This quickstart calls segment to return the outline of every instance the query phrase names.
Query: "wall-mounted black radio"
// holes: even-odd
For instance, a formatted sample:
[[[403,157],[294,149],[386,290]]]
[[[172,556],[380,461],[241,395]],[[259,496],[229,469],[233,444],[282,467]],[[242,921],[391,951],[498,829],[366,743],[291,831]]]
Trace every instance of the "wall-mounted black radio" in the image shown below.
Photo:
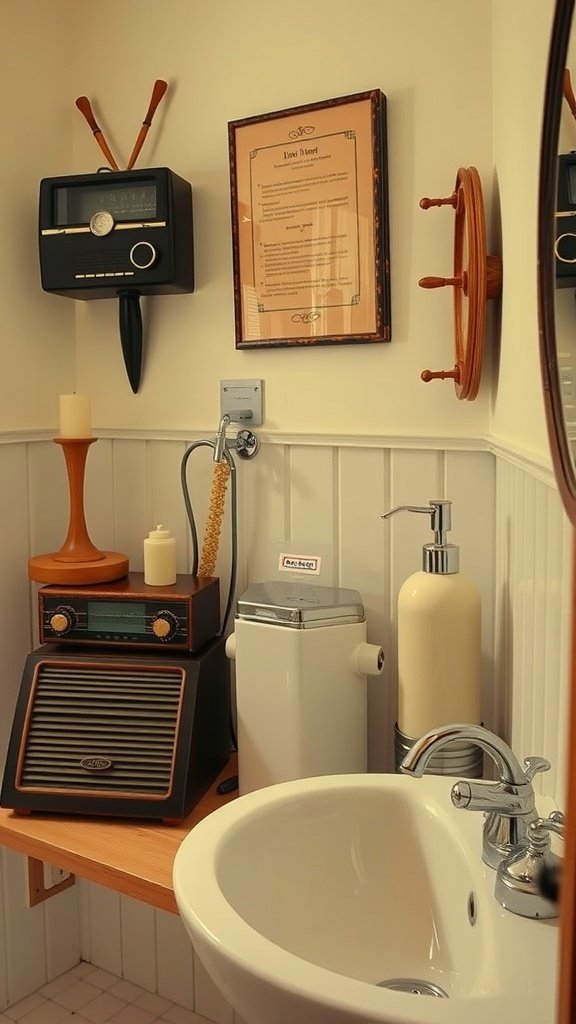
[[[220,625],[219,582],[216,577],[177,576],[177,584],[159,587],[145,586],[143,573],[129,573],[126,577],[109,583],[75,587],[48,584],[38,590],[39,625],[40,641],[44,643],[114,647],[149,650],[162,648],[195,653],[217,635]]]
[[[142,170],[115,171],[42,179],[40,186],[39,213],[39,251],[42,288],[47,291],[78,299],[118,298],[120,333],[125,364],[132,389],[136,394],[140,382],[142,355],[142,322],[139,302],[141,295],[188,293],[194,291],[192,196],[190,184],[166,167]]]
[[[192,200],[190,184],[167,168],[153,168],[137,171],[115,171],[42,179],[40,186],[39,213],[39,243],[41,279],[44,290],[79,299],[115,298],[121,289],[136,289],[141,294],[166,294],[194,291]]]
[[[560,155],[558,159],[558,174],[555,237],[555,252],[556,282],[557,287],[576,287],[576,152]]]

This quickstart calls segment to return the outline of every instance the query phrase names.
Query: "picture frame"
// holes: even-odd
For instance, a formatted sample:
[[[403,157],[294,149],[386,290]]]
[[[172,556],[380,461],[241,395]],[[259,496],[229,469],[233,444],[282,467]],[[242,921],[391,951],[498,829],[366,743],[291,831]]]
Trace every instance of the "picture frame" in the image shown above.
[[[386,97],[379,89],[228,122],[236,349],[383,342],[391,341],[389,228],[386,115]]]

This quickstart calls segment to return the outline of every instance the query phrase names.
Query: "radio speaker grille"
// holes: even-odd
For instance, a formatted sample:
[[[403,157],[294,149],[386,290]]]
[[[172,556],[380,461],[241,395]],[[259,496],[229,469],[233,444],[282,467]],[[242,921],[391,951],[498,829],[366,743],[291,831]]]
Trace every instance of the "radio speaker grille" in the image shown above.
[[[76,273],[99,272],[118,272],[134,269],[128,259],[126,249],[111,249],[103,253],[84,253],[79,251],[71,253],[71,268]]]
[[[61,788],[102,792],[135,791],[167,796],[171,788],[176,735],[183,691],[184,674],[177,666],[160,669],[103,669],[96,666],[67,666],[48,663],[39,665],[27,733],[27,742],[18,782],[21,787],[51,789]]]
[[[1,805],[20,811],[39,810],[163,818],[167,821],[180,821],[227,762],[230,749],[230,712],[229,667],[222,638],[216,639],[195,656],[137,655],[76,654],[52,644],[41,647],[28,656],[14,719],[2,786]]]

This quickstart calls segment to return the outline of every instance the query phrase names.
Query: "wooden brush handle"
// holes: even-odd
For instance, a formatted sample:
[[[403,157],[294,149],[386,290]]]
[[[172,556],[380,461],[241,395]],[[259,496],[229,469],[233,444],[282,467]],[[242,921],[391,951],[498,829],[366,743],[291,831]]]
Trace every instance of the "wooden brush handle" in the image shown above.
[[[75,102],[77,107],[84,116],[92,131],[96,140],[113,170],[120,170],[106,142],[102,132],[95,119],[89,99],[85,95],[77,98]]]
[[[168,85],[166,81],[160,80],[156,80],[154,85],[150,102],[146,115],[142,124],[150,128],[152,120],[157,108],[167,89]]]
[[[81,96],[76,99],[75,103],[77,107],[83,115],[93,132],[96,133],[100,130],[93,113],[89,99],[85,96]]]
[[[157,79],[154,85],[150,103],[143,122],[127,166],[128,170],[132,169],[135,163],[146,137],[156,110],[167,89],[167,82]]]

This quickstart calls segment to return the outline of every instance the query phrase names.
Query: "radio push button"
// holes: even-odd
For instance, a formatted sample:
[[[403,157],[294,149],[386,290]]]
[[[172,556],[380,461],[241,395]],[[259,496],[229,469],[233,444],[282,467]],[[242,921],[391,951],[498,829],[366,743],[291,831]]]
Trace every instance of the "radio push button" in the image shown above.
[[[168,610],[162,610],[155,615],[152,624],[152,631],[155,637],[162,641],[166,641],[172,638],[178,630],[178,618],[174,613]]]
[[[138,269],[143,270],[151,268],[155,263],[157,259],[157,253],[155,247],[149,241],[139,241],[133,245],[130,251],[129,256],[131,263]]]
[[[59,606],[50,614],[49,624],[52,630],[59,635],[63,635],[71,631],[77,623],[77,619],[76,614],[73,608],[69,606]]]

